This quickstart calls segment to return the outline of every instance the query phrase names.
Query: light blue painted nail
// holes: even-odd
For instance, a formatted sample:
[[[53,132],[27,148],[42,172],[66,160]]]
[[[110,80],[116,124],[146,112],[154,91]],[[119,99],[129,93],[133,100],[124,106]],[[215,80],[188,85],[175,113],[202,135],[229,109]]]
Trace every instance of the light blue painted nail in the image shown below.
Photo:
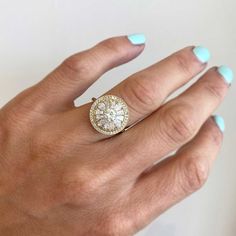
[[[213,117],[215,122],[221,131],[222,132],[226,131],[225,130],[225,123],[223,117],[219,116],[220,115],[216,115]]]
[[[134,45],[141,45],[145,43],[146,42],[146,38],[144,34],[132,34],[128,36],[127,36],[130,42]]]
[[[229,67],[223,65],[223,66],[218,67],[217,71],[218,69],[218,71],[222,76],[227,83],[230,84],[232,83],[234,77],[233,72]]]
[[[194,48],[193,51],[193,52],[200,62],[204,63],[208,62],[211,56],[209,50],[207,48],[200,46],[198,46]]]

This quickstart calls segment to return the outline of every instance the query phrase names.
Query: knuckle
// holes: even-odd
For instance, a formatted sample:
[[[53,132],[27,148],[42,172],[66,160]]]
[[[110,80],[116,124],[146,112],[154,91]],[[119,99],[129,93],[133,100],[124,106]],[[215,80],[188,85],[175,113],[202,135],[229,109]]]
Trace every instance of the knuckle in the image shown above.
[[[85,168],[80,168],[80,170],[74,174],[70,172],[72,171],[66,172],[62,175],[61,184],[60,182],[61,187],[60,187],[62,194],[61,194],[66,202],[67,202],[78,205],[89,205],[96,201],[96,197],[98,197],[99,181],[95,178],[91,174],[89,170]]]
[[[192,70],[192,61],[193,61],[188,52],[185,51],[187,50],[182,50],[184,51],[181,51],[175,54],[174,59],[174,61],[177,65],[181,72],[185,74],[186,76],[191,77],[193,73]]]
[[[32,87],[26,89],[20,93],[3,108],[2,112],[4,112],[3,117],[4,115],[4,121],[10,122],[12,126],[14,123],[19,124],[21,121],[22,125],[24,123],[28,123],[34,116],[35,118],[35,114],[41,110],[42,110],[43,104],[42,106],[42,101],[39,96],[39,93],[36,92],[36,86],[32,86]]]
[[[89,56],[90,54],[88,50],[71,56],[65,60],[62,64],[62,67],[66,69],[65,70],[70,72],[73,76],[73,74],[77,76],[76,77],[87,75],[87,76],[91,74],[91,64],[89,58],[91,57]],[[73,78],[73,77],[74,76],[70,77]]]
[[[105,40],[98,44],[98,46],[103,47],[106,51],[123,55],[127,55],[129,52],[130,51],[126,49],[128,48],[125,48],[123,43],[121,43],[120,39],[116,37],[112,38],[110,38]]]
[[[204,185],[207,180],[209,173],[209,167],[206,163],[208,162],[202,162],[198,156],[193,156],[185,159],[182,164],[183,164],[182,169],[183,167],[182,186],[182,187],[185,193],[191,193],[198,190],[199,189]]]
[[[213,131],[212,130],[211,138],[213,139],[213,143],[218,147],[221,146],[222,142],[222,132],[220,132],[218,128]]]
[[[121,92],[123,97],[126,101],[130,108],[139,114],[145,114],[150,111],[153,106],[154,108],[154,102],[158,99],[154,99],[158,96],[156,90],[155,92],[153,87],[149,86],[149,84],[144,82],[141,77],[135,78],[137,77],[133,77],[131,80],[127,80],[124,84],[123,89]]]
[[[223,98],[225,90],[225,86],[226,87],[224,83],[221,83],[221,80],[220,83],[219,83],[215,81],[214,82],[209,81],[205,81],[204,88],[207,93],[214,98],[218,99],[216,100],[221,100]]]
[[[160,131],[162,132],[163,136],[167,136],[168,141],[170,140],[174,143],[180,143],[185,142],[191,138],[196,133],[197,129],[194,117],[190,114],[193,114],[192,110],[193,108],[189,105],[176,105],[174,106],[170,106],[169,108],[163,109],[162,114],[159,125],[160,125]]]
[[[201,129],[202,134],[204,137],[206,139],[210,141],[214,148],[220,147],[222,143],[223,135],[219,128],[218,127],[215,121],[214,122],[214,117],[209,118],[207,121]]]

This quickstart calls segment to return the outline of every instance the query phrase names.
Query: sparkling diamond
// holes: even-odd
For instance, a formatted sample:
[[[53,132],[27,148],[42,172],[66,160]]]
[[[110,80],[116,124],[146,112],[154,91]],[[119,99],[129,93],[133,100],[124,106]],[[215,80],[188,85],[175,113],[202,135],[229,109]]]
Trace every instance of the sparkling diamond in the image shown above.
[[[121,121],[117,120],[114,121],[116,127],[120,128],[121,126]]]
[[[96,115],[103,114],[103,111],[98,109],[98,111],[97,109],[95,113],[98,114]]]
[[[124,115],[125,111],[124,113],[124,110],[118,110],[117,113],[117,115]]]
[[[102,126],[100,127],[105,126],[103,125],[107,122],[103,119],[102,119],[97,122],[98,126]]]
[[[105,110],[106,106],[103,102],[99,102],[101,103],[98,103],[98,108],[101,110]]]
[[[120,121],[123,121],[124,120],[124,116],[117,116],[116,119]]]
[[[110,135],[118,133],[123,129],[125,128],[128,122],[128,108],[126,104],[121,98],[111,95],[106,95],[101,97],[94,102],[91,107],[90,114],[90,119],[92,124],[95,129],[102,133]]]

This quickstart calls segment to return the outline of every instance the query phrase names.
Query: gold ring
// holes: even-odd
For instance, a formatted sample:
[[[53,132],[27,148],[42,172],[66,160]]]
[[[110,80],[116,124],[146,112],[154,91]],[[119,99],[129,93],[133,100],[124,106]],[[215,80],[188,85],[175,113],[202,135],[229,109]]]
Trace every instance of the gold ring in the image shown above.
[[[100,133],[107,135],[113,135],[119,133],[125,129],[128,123],[129,117],[129,112],[127,104],[125,102],[122,98],[112,95],[105,95],[103,96],[102,96],[97,99],[93,98],[93,103],[90,109],[90,113],[89,114],[91,123],[94,128],[95,129]]]

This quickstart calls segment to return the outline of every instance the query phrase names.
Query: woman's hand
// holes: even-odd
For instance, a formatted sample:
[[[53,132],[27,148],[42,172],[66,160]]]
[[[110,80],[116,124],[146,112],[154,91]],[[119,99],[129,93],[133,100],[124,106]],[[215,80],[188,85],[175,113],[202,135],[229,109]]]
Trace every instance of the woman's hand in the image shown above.
[[[195,83],[179,96],[164,104],[165,99],[173,92],[204,70],[209,56],[208,50],[200,47],[188,47],[177,52],[158,63],[131,76],[106,93],[122,97],[128,105],[130,113],[129,125],[142,120],[126,132],[110,137],[100,134],[91,126],[88,115],[91,103],[76,108],[73,101],[85,92],[88,87],[107,71],[131,60],[140,54],[144,48],[144,37],[140,35],[132,35],[112,38],[104,41],[92,48],[74,55],[67,59],[41,82],[24,91],[2,108],[0,115],[0,234],[5,236],[14,235],[102,236],[110,235],[121,236],[132,235],[145,226],[167,209],[201,187],[205,181],[222,142],[223,121],[221,117],[210,117],[212,113],[222,101],[232,80],[232,73],[228,67],[213,68],[208,71]],[[177,149],[177,153],[156,164],[156,163]]]

